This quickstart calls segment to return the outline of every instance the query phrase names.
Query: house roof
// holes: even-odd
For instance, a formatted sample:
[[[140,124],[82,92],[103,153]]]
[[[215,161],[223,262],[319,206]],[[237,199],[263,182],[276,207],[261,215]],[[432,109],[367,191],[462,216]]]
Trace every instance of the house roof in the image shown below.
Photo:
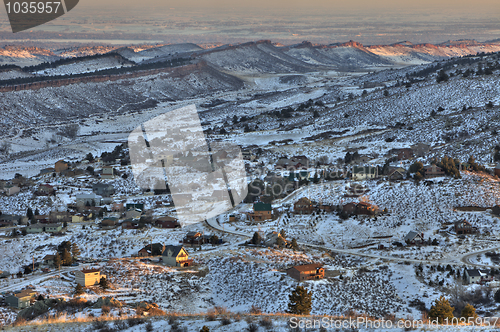
[[[183,251],[183,246],[179,246],[167,245],[166,247],[165,245],[165,250],[163,251],[162,256],[168,256],[168,253],[169,251],[172,252],[172,256],[170,257],[175,257],[179,254],[182,249]]]
[[[376,174],[376,167],[370,166],[363,167],[355,166],[353,168],[353,173],[358,174],[358,173],[367,174]]]
[[[481,272],[477,269],[469,269],[468,268],[467,273],[470,277],[479,277],[481,276]]]
[[[81,272],[85,274],[93,273],[98,272],[100,272],[100,269],[96,268],[91,268],[93,269],[82,269]]]
[[[405,236],[404,241],[410,241],[414,240],[417,236],[419,236],[420,233],[415,231],[411,231]]]
[[[253,205],[254,211],[272,211],[272,207],[271,204],[261,203],[263,202],[257,202],[259,203],[254,203],[254,207]]]
[[[295,269],[301,272],[310,271],[315,270],[322,267],[322,264],[317,263],[313,263],[311,264],[307,264],[296,266],[294,266],[288,269],[288,270],[292,269]]]
[[[43,258],[44,262],[46,260],[53,260],[55,257],[55,255],[47,255]]]
[[[16,297],[18,298],[29,297],[30,297],[34,294],[37,293],[32,290],[28,289],[26,289],[12,295]]]

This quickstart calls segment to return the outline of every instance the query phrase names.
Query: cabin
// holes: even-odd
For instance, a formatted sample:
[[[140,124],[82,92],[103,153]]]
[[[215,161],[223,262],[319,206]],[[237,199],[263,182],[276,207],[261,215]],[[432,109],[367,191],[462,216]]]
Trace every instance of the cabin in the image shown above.
[[[5,298],[5,301],[7,305],[18,309],[21,309],[29,307],[31,305],[31,301],[34,296],[37,293],[31,290],[27,289],[21,291],[17,293],[14,293],[10,295]]]
[[[249,213],[248,215],[250,219],[251,220],[261,222],[259,221],[271,220],[272,218],[272,208],[271,204],[261,203],[263,202],[258,202],[253,204],[254,213]]]
[[[59,173],[68,169],[69,167],[68,163],[63,160],[60,160],[55,163],[54,169],[56,173]]]
[[[85,287],[94,285],[99,284],[100,279],[102,278],[106,278],[106,275],[101,274],[100,269],[95,268],[93,269],[84,269],[75,271],[75,283]]]
[[[423,233],[421,233],[414,231],[410,231],[404,238],[404,242],[408,244],[409,245],[421,245],[425,243]]]
[[[312,214],[314,210],[314,207],[311,201],[307,197],[303,197],[298,200],[298,201],[294,203],[294,213],[303,215],[304,214]]]
[[[294,266],[286,270],[287,275],[293,278],[298,281],[314,280],[323,279],[324,277],[325,271],[321,264],[305,264],[303,265]]]
[[[458,236],[459,235],[473,234],[477,232],[477,228],[472,226],[467,220],[461,220],[463,221],[458,221],[454,223],[455,232]]]
[[[144,257],[157,256],[162,255],[165,249],[165,245],[164,245],[160,243],[152,243],[154,244],[149,244],[140,250],[139,249],[137,257]]]
[[[427,178],[440,177],[445,175],[445,173],[443,169],[433,164],[432,165],[424,167],[424,176]]]

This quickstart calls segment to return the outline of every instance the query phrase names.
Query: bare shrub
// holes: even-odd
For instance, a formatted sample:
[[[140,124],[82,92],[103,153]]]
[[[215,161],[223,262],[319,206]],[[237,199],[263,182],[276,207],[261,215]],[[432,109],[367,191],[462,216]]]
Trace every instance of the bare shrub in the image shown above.
[[[74,138],[77,136],[80,128],[81,127],[77,124],[71,124],[59,128],[57,135],[73,139]]]

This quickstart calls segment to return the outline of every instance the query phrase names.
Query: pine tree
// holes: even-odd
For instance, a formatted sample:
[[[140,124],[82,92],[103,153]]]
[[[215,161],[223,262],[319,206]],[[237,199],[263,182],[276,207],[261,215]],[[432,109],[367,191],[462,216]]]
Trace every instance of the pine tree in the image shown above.
[[[288,312],[292,314],[301,315],[307,315],[310,313],[312,306],[312,292],[308,290],[302,286],[297,286],[296,288],[289,297]]]
[[[75,288],[75,295],[80,295],[84,293],[84,291],[82,285],[79,283],[78,282]]]
[[[63,265],[70,265],[72,262],[72,257],[70,252],[65,248],[63,251],[62,258],[61,258]]]
[[[30,220],[32,219],[34,215],[32,209],[29,207],[28,207],[26,216],[28,216],[26,217]]]
[[[59,253],[56,253],[55,257],[54,258],[54,265],[58,267],[59,268],[62,263],[62,261]]]
[[[256,245],[260,245],[262,241],[262,239],[259,233],[257,232],[255,232],[251,241],[252,244]]]
[[[429,313],[429,318],[432,319],[438,319],[438,322],[442,324],[447,319],[450,323],[454,316],[453,313],[454,309],[450,304],[448,300],[443,296],[439,297],[441,298],[435,300],[434,304],[431,307]]]
[[[471,317],[475,319],[478,317],[478,316],[474,307],[470,304],[466,304],[466,305],[463,310],[462,308],[461,315],[461,317],[463,317],[467,319],[467,320]]]
[[[291,246],[293,250],[297,250],[298,248],[298,246],[297,241],[294,237],[291,242]]]
[[[109,288],[107,281],[108,280],[104,277],[101,277],[100,282],[99,280],[99,285],[103,290],[104,288],[104,290]]]
[[[203,326],[201,330],[199,331],[202,332],[209,332],[210,330],[207,326]]]
[[[72,257],[73,261],[76,261],[79,257],[81,252],[77,244],[75,243],[73,243],[71,250]]]

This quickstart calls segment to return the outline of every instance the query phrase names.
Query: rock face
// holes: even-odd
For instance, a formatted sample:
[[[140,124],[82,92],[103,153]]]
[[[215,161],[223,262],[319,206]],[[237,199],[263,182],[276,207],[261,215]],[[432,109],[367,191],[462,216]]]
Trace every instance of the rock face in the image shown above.
[[[50,308],[63,302],[64,302],[64,299],[44,299],[46,300],[42,300],[35,302],[35,304],[29,307],[22,310],[18,313],[18,318],[22,318],[28,320],[34,319],[35,318],[49,311]]]
[[[96,302],[93,307],[96,308],[102,308],[102,306],[117,307],[119,308],[123,306],[123,304],[119,301],[111,297],[100,297]]]

